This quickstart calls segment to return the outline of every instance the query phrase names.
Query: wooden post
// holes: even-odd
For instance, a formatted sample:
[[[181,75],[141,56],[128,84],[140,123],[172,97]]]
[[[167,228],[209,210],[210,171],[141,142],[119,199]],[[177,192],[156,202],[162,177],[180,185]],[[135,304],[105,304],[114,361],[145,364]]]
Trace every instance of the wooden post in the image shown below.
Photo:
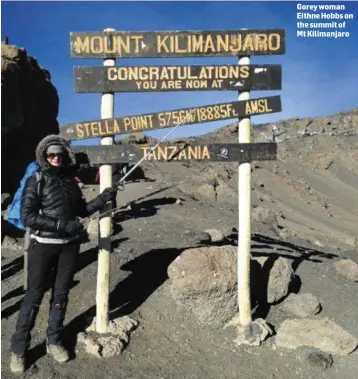
[[[110,276],[111,233],[112,225],[111,212],[107,212],[113,207],[110,201],[102,210],[101,213],[105,213],[104,217],[100,215],[99,228],[99,247],[98,264],[97,283],[96,306],[96,331],[99,333],[106,333],[107,331],[109,319],[109,298]],[[114,117],[114,93],[103,93],[101,101],[101,117],[102,119]],[[112,169],[111,165],[102,165],[100,168],[100,192],[103,192],[104,189],[112,186]],[[106,137],[101,139],[101,145],[113,145],[113,137]],[[102,62],[104,66],[115,66],[115,59],[106,59]],[[116,29],[105,29],[104,32],[112,32]]]
[[[240,324],[245,327],[252,321],[251,316],[250,281],[250,262],[251,256],[250,252],[251,246],[251,162],[239,163],[238,176],[238,193],[239,202],[238,233],[239,231],[238,244],[237,271],[238,279],[238,299]],[[251,128],[250,117],[239,119],[238,134],[238,139],[239,143],[251,143]],[[241,57],[239,60],[239,65],[250,65],[250,57]],[[238,100],[248,100],[250,93],[248,91],[239,93]]]

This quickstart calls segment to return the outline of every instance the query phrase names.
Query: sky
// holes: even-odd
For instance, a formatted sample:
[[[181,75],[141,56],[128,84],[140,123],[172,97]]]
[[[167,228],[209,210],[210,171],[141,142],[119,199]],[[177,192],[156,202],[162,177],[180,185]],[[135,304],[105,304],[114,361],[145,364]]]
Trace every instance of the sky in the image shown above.
[[[281,95],[282,112],[269,115],[252,116],[252,121],[257,124],[297,117],[311,117],[331,114],[351,109],[358,106],[358,21],[358,2],[334,2],[334,4],[345,4],[345,13],[353,13],[354,19],[348,20],[345,30],[351,34],[349,38],[307,38],[297,37],[297,4],[316,4],[320,2],[294,1],[252,1],[248,2],[232,1],[156,1],[115,1],[27,2],[2,1],[1,24],[2,36],[8,36],[10,44],[26,48],[28,53],[36,58],[41,65],[50,71],[53,83],[57,89],[60,100],[58,120],[60,125],[100,119],[101,94],[74,93],[73,66],[102,66],[102,59],[73,59],[70,55],[70,32],[81,31],[101,31],[107,27],[123,31],[198,30],[259,29],[286,29],[286,51],[285,55],[261,56],[252,56],[250,64],[281,64],[283,73],[282,91],[251,91],[250,98]],[[208,91],[188,92],[115,93],[114,117],[142,114],[209,104],[237,101],[236,91]],[[116,65],[178,65],[237,64],[237,57],[201,58],[176,58],[116,59]],[[183,137],[194,136],[209,132],[232,121],[222,121],[179,127],[170,137]],[[167,134],[170,129],[145,133],[157,138]],[[93,144],[98,140],[84,140],[79,144]]]

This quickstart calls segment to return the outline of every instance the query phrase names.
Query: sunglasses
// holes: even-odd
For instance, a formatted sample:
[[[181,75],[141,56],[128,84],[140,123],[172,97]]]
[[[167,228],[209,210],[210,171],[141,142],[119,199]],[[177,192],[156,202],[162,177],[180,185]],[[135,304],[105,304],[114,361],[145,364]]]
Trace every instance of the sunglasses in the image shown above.
[[[56,157],[63,158],[64,156],[64,154],[62,153],[52,153],[45,155],[48,157],[46,158],[54,159]]]

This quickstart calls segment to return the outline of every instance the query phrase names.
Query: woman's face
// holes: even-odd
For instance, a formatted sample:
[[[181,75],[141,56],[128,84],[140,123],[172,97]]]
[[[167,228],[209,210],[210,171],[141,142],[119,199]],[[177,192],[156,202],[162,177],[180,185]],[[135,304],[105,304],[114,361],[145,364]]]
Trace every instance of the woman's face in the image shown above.
[[[56,166],[60,166],[62,164],[63,160],[63,154],[61,153],[51,153],[47,154],[47,160],[51,165]]]

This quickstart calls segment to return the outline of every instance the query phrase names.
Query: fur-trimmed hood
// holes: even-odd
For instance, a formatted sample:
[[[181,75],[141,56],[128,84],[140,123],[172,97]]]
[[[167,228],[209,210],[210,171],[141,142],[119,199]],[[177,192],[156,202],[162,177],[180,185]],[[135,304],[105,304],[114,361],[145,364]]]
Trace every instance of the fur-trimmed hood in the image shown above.
[[[62,145],[67,152],[70,160],[70,165],[76,165],[76,159],[75,155],[71,149],[70,144],[67,140],[62,137],[58,135],[48,135],[40,141],[36,149],[36,159],[41,168],[48,167],[48,163],[45,156],[46,151],[49,146],[54,144],[58,145]]]

